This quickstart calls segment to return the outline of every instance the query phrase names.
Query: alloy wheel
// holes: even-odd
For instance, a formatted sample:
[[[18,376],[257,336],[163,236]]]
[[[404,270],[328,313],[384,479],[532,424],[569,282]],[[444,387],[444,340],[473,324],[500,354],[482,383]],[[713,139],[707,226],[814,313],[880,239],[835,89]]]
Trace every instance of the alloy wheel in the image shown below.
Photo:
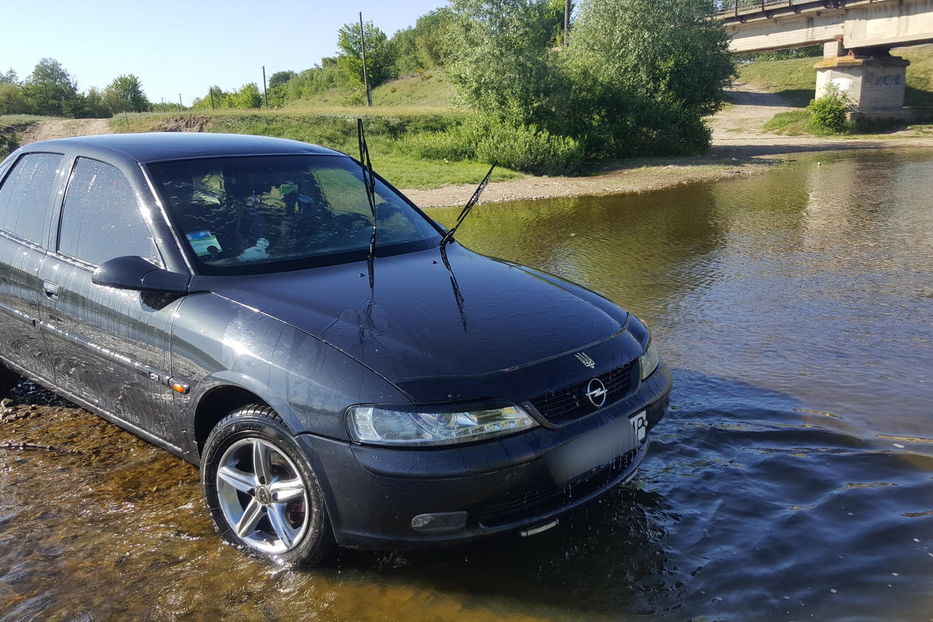
[[[220,509],[231,530],[248,545],[267,554],[282,554],[294,548],[301,540],[308,528],[310,514],[308,489],[295,464],[274,443],[255,437],[235,441],[223,454],[216,473],[216,486]]]

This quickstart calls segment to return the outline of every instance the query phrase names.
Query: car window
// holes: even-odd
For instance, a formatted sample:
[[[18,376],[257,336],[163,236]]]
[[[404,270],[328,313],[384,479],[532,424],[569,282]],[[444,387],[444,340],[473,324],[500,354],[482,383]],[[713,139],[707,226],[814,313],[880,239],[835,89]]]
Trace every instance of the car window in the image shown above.
[[[66,191],[59,231],[58,252],[97,266],[108,260],[120,256],[137,255],[161,265],[159,255],[143,217],[135,194],[125,176],[116,168],[108,164],[87,158],[78,158]]]
[[[46,220],[51,207],[51,194],[63,156],[59,154],[43,153],[31,153],[20,157],[0,187],[0,228],[22,238],[39,244],[43,242]]]
[[[233,274],[296,268],[365,258],[370,243],[373,221],[359,165],[346,156],[264,156],[218,158],[155,163],[148,165],[176,224],[203,272],[211,274]],[[377,248],[381,255],[428,247],[439,242],[440,234],[433,224],[381,181],[377,181],[375,189],[378,221]]]

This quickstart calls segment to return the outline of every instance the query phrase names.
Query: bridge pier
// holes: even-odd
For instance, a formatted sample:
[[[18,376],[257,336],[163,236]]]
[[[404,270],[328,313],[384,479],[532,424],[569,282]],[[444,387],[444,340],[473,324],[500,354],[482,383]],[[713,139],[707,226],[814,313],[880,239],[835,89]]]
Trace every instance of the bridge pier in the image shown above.
[[[854,51],[848,55],[838,55],[843,52],[840,42],[835,41],[825,44],[824,58],[816,64],[817,74],[816,97],[825,96],[833,85],[848,97],[853,107],[853,116],[865,118],[902,118],[908,113],[903,109],[906,84],[906,69],[910,62],[903,58],[890,56],[890,48],[877,48]]]

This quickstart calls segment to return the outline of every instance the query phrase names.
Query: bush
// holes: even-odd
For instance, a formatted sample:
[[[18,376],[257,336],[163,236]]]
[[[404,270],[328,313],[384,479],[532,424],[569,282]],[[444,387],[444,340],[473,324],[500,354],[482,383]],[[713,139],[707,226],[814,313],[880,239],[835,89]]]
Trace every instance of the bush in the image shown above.
[[[476,144],[467,137],[461,126],[446,132],[435,132],[413,135],[404,142],[408,152],[418,158],[432,160],[468,160],[475,157],[476,149]]]
[[[491,162],[496,161],[503,166],[524,172],[547,175],[557,175],[575,172],[584,160],[583,150],[579,142],[570,137],[556,136],[532,126],[513,127],[505,124],[497,124],[477,143],[476,158],[482,161]]]
[[[515,133],[511,139],[504,137],[499,148],[522,171],[564,170],[581,158],[602,159],[642,155],[683,155],[704,152],[711,136],[701,118],[716,111],[722,102],[722,91],[734,74],[734,64],[728,52],[728,37],[719,21],[710,19],[710,4],[705,0],[588,0],[581,2],[567,50],[553,50],[553,26],[560,13],[553,12],[550,0],[453,0],[455,47],[451,76],[464,102]],[[440,138],[432,146],[444,146]]]
[[[811,127],[815,133],[822,133],[839,134],[847,132],[851,127],[847,117],[850,105],[848,98],[833,85],[829,85],[824,96],[813,100],[808,104],[807,109],[811,115]]]
[[[412,136],[404,141],[404,145],[411,154],[423,159],[467,160],[474,159],[487,162],[496,162],[505,167],[529,173],[550,175],[567,174],[578,170],[584,159],[584,147],[573,138],[555,135],[534,126],[519,126],[488,118],[475,118],[442,132],[429,132]]]

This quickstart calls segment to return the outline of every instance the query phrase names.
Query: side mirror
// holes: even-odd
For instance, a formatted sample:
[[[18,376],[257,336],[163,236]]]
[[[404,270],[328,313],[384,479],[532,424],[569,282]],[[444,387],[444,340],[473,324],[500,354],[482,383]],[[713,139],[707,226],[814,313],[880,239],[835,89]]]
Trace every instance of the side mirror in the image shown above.
[[[189,276],[185,274],[170,272],[161,268],[138,256],[124,256],[109,260],[100,265],[92,275],[91,281],[98,285],[131,290],[183,294],[187,293]]]

